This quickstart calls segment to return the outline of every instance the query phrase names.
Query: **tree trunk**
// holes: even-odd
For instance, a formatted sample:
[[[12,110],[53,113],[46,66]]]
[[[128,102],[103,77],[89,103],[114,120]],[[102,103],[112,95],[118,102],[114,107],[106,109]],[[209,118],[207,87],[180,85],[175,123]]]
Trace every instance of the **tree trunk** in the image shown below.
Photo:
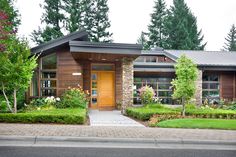
[[[16,93],[17,95],[17,91],[18,90],[14,89],[14,95],[13,93],[14,97],[14,113],[17,113],[17,98]]]
[[[182,98],[182,116],[185,116],[185,98]]]
[[[2,84],[2,91],[7,104],[7,106],[11,113],[12,112],[13,113],[12,107],[10,106],[10,102],[5,92],[5,87],[3,81]]]

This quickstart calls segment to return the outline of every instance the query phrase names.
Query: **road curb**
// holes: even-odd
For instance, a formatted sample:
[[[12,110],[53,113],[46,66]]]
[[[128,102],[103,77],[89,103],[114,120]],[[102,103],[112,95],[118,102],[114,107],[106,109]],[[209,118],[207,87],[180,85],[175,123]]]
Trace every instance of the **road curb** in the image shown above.
[[[46,143],[49,142],[56,142],[63,143],[61,142],[68,143],[78,143],[76,142],[85,143],[115,143],[144,144],[153,144],[157,145],[166,144],[180,144],[207,145],[235,145],[236,147],[236,141],[234,140],[230,141],[222,140],[203,140],[183,139],[172,139],[142,138],[137,138],[139,139],[131,138],[114,138],[94,137],[81,137],[61,136],[4,136],[0,135],[0,142],[7,141],[12,142],[10,141],[25,142],[39,143],[42,142]]]

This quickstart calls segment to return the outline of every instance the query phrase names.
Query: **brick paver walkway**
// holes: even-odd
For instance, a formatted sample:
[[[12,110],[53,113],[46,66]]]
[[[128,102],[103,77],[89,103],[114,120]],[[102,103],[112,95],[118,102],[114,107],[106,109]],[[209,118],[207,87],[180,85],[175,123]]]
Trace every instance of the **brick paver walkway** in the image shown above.
[[[168,139],[179,139],[200,140],[236,140],[236,131],[217,130],[183,129],[178,129],[156,128],[134,127],[114,127],[90,126],[68,125],[33,124],[14,124],[0,123],[0,135],[9,135],[32,136],[65,136],[88,137],[97,137],[120,138],[145,138]]]

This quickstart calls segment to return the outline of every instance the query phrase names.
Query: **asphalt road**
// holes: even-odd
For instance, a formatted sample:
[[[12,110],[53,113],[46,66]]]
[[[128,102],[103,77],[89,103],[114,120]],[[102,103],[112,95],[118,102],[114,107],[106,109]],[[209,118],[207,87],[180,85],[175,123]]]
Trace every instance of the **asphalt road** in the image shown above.
[[[236,157],[236,150],[206,150],[186,149],[164,149],[134,148],[82,148],[76,147],[72,148],[68,147],[32,147],[15,147],[3,146],[5,147],[0,147],[0,157],[150,157],[205,157]]]

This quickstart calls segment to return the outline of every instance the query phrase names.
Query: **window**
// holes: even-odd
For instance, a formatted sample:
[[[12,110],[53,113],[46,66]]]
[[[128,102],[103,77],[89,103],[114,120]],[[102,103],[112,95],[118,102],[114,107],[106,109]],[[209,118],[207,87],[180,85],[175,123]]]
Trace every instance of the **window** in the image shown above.
[[[41,95],[42,96],[56,96],[57,86],[57,72],[56,74],[57,68],[57,59],[56,54],[51,54],[53,55],[46,56],[42,58],[41,59],[41,70],[40,85],[41,91],[40,89]]]
[[[97,73],[92,73],[91,78],[92,80],[91,85],[92,89],[90,90],[92,90],[91,95],[91,104],[95,106],[96,104],[97,106],[97,99],[98,95],[97,90],[98,92],[97,79]]]
[[[203,103],[206,99],[207,100],[211,102],[218,102],[220,99],[220,93],[219,91],[220,87],[219,76],[217,75],[209,75],[205,74],[207,75],[203,75],[203,81],[202,86],[203,92],[202,90]]]
[[[172,92],[173,94],[171,87],[171,83],[172,78],[168,77],[161,77],[157,78],[134,78],[134,96],[133,94],[134,99],[134,103],[137,104],[141,104],[141,100],[139,96],[139,92],[138,90],[143,86],[147,85],[153,88],[155,92],[155,95],[159,98],[160,98],[162,103],[167,104],[171,104],[173,103],[172,98]]]
[[[157,62],[157,57],[153,56],[147,56],[146,58],[146,62],[155,62],[153,63]]]
[[[95,64],[93,65],[92,66],[92,70],[97,71],[113,71],[115,68],[113,64]]]
[[[38,71],[35,71],[33,75],[30,87],[30,96],[35,97],[33,96],[38,96],[38,77],[37,77],[38,75]]]
[[[163,55],[159,55],[155,56],[141,56],[136,59],[135,62],[142,62],[157,63],[164,63],[169,62],[167,63],[172,62],[174,62],[172,60],[167,57]]]

